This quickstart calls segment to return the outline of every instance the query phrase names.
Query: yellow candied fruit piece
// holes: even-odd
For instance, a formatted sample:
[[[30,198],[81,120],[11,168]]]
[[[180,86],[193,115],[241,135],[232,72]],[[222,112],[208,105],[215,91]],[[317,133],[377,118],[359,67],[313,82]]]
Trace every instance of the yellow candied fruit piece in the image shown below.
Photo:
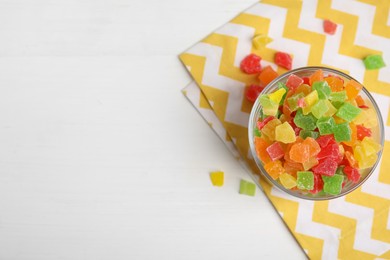
[[[328,108],[328,109],[324,114],[323,116],[326,117],[330,117],[334,115],[337,111],[337,110],[327,98],[325,101]]]
[[[361,143],[361,147],[362,146],[366,156],[370,156],[370,155],[378,153],[381,149],[382,148],[380,144],[376,142],[373,138],[369,137],[364,137],[364,138]]]
[[[283,88],[281,88],[276,91],[270,94],[269,95],[269,99],[279,104],[283,97],[283,96],[286,92],[287,91]]]
[[[364,169],[372,167],[374,165],[378,158],[377,154],[375,153],[368,156],[366,155],[364,150],[362,146],[360,145],[356,145],[353,149],[354,156],[358,163],[360,169]]]
[[[336,124],[340,124],[346,122],[345,120],[339,117],[334,115],[333,117],[335,121]]]
[[[296,137],[295,132],[291,125],[287,122],[283,122],[285,123],[279,125],[275,127],[275,140],[286,144],[288,143],[292,143],[296,141]]]
[[[302,164],[305,171],[309,170],[313,167],[319,163],[319,162],[316,157],[311,157],[310,159],[306,161]]]
[[[223,186],[224,182],[224,172],[220,171],[214,171],[216,172],[211,172],[210,175],[211,180],[213,185],[216,186],[220,187]]]
[[[273,39],[265,35],[261,34],[258,35],[257,35],[252,39],[252,43],[255,49],[260,49],[264,47],[269,43],[273,41]]]
[[[377,126],[378,125],[377,116],[375,110],[372,108],[368,108],[366,111],[368,116],[366,121],[363,122],[363,126],[367,127],[368,128],[372,128]]]
[[[295,178],[291,175],[287,173],[284,173],[279,176],[279,179],[281,183],[286,189],[290,189],[296,186],[297,184],[297,182]]]
[[[367,121],[368,119],[368,115],[367,110],[369,109],[361,109],[361,111],[357,117],[353,120],[353,123],[357,125],[361,125]]]
[[[282,123],[281,122],[279,119],[273,119],[267,123],[262,129],[261,132],[266,136],[267,136],[270,141],[274,141],[275,139],[275,128]]]
[[[318,95],[318,94],[317,90],[314,90],[305,97],[304,98],[305,105],[302,110],[303,114],[306,115],[311,111],[311,107],[319,100]]]

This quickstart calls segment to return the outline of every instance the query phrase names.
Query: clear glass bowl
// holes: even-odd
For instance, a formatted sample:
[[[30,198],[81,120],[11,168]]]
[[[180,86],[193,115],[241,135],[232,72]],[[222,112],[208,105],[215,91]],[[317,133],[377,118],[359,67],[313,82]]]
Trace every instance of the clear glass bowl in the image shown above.
[[[257,166],[266,179],[280,190],[283,192],[302,199],[315,200],[327,200],[343,196],[353,191],[365,182],[372,174],[380,160],[382,153],[382,149],[378,154],[378,159],[372,168],[361,170],[360,169],[361,177],[358,183],[353,183],[348,181],[342,189],[340,194],[336,195],[332,195],[323,193],[313,194],[299,190],[290,190],[285,188],[277,181],[272,178],[266,171],[263,166],[263,164],[257,156],[254,143],[254,130],[262,108],[258,99],[257,99],[252,109],[249,120],[248,134],[251,152]],[[286,83],[288,77],[292,74],[302,77],[310,76],[314,72],[321,69],[326,77],[329,74],[338,76],[347,81],[355,79],[345,73],[330,68],[322,67],[302,67],[290,71],[278,77],[267,85],[267,87],[263,90],[262,94],[266,94],[274,92],[278,87],[278,82]],[[374,109],[376,113],[378,124],[375,128],[372,129],[372,136],[383,148],[384,142],[384,126],[382,117],[378,107],[374,99],[370,94],[367,89],[363,87],[360,94],[368,106]]]

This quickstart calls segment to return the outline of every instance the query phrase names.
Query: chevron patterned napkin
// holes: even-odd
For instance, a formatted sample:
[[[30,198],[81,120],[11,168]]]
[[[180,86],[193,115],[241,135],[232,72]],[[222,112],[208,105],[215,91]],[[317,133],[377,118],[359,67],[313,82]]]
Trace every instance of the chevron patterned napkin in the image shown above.
[[[265,0],[254,5],[179,56],[195,80],[182,91],[225,143],[227,147],[259,183],[262,188],[287,225],[291,232],[309,257],[315,259],[373,259],[377,258],[390,259],[390,161],[386,161],[390,156],[390,119],[389,115],[390,99],[390,1],[362,0],[358,1],[350,0]],[[244,94],[244,87],[256,81],[255,76],[245,75],[239,69],[240,62],[248,53],[256,53],[261,56],[263,65],[270,65],[280,73],[285,71],[273,64],[273,56],[276,51],[291,53],[294,57],[293,68],[311,65],[319,65],[336,68],[350,74],[365,85],[377,101],[384,119],[386,136],[382,160],[373,175],[358,189],[346,196],[334,200],[317,202],[301,200],[281,193],[253,172],[253,159],[250,154],[247,133],[247,125],[252,104],[246,101]],[[379,70],[366,71],[361,59],[370,54],[381,54],[388,66]],[[260,51],[252,48],[252,37],[258,34],[266,34],[274,40]],[[322,25],[324,19],[329,19],[337,23],[338,27],[335,35],[324,35]]]

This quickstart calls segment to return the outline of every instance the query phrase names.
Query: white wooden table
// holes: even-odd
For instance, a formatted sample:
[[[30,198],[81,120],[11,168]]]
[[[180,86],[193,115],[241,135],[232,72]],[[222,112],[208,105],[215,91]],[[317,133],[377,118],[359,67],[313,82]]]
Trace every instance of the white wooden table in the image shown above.
[[[255,0],[169,0],[165,1],[105,0],[0,0],[0,259],[198,259],[301,259],[306,257],[264,195],[258,189],[255,197],[238,195],[239,178],[249,178],[246,173],[232,157],[219,139],[186,100],[180,91],[191,79],[179,61],[177,55],[252,4]],[[225,186],[221,188],[212,187],[207,174],[213,169],[222,169],[226,172]]]

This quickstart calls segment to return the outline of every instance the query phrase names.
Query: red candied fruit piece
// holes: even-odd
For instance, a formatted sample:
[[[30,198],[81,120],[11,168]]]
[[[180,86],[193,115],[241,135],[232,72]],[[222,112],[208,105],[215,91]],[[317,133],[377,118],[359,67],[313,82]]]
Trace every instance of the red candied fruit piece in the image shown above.
[[[274,143],[267,147],[266,150],[270,157],[272,161],[274,161],[280,159],[285,155],[284,151],[279,142],[274,142]]]
[[[361,176],[358,169],[354,168],[350,166],[345,166],[343,170],[348,179],[354,183],[357,183],[359,181]]]
[[[251,102],[255,102],[260,93],[263,91],[264,87],[265,86],[263,86],[252,84],[246,90],[245,95],[247,100]]]
[[[303,82],[303,79],[293,74],[291,74],[288,78],[286,84],[286,85],[290,90],[294,90],[300,86]]]
[[[335,34],[337,28],[337,24],[327,19],[325,21],[324,19],[323,26],[324,32],[328,34],[333,35]]]
[[[287,53],[282,52],[278,52],[275,54],[274,61],[277,65],[282,67],[288,70],[291,70],[292,66],[292,57]]]
[[[332,139],[334,142],[334,138],[333,135],[329,134],[330,135],[323,135],[317,138],[316,140],[320,146],[322,148],[327,146]]]
[[[315,194],[322,190],[324,184],[321,176],[317,174],[314,174],[314,186],[312,190],[309,190],[310,193]]]
[[[313,167],[312,170],[315,174],[319,174],[327,176],[333,176],[335,173],[337,169],[338,165],[335,159],[333,158],[326,158],[326,159],[319,161],[319,164]]]
[[[269,116],[267,117],[263,120],[261,121],[257,121],[257,128],[260,130],[270,121],[276,118],[273,116]]]
[[[358,125],[356,126],[357,130],[357,138],[360,142],[361,141],[365,138],[363,137],[371,137],[372,133],[370,129],[365,127],[361,125]]]
[[[255,54],[250,54],[247,56],[241,61],[240,68],[242,71],[248,74],[255,74],[260,72],[261,70],[261,63],[260,65],[261,58]]]
[[[304,77],[302,78],[303,80],[303,84],[305,84],[310,85],[310,81],[309,77]]]
[[[320,160],[326,158],[330,158],[334,160],[338,160],[340,155],[339,145],[336,142],[330,141],[327,146],[323,147],[320,152],[317,156],[317,159]]]

